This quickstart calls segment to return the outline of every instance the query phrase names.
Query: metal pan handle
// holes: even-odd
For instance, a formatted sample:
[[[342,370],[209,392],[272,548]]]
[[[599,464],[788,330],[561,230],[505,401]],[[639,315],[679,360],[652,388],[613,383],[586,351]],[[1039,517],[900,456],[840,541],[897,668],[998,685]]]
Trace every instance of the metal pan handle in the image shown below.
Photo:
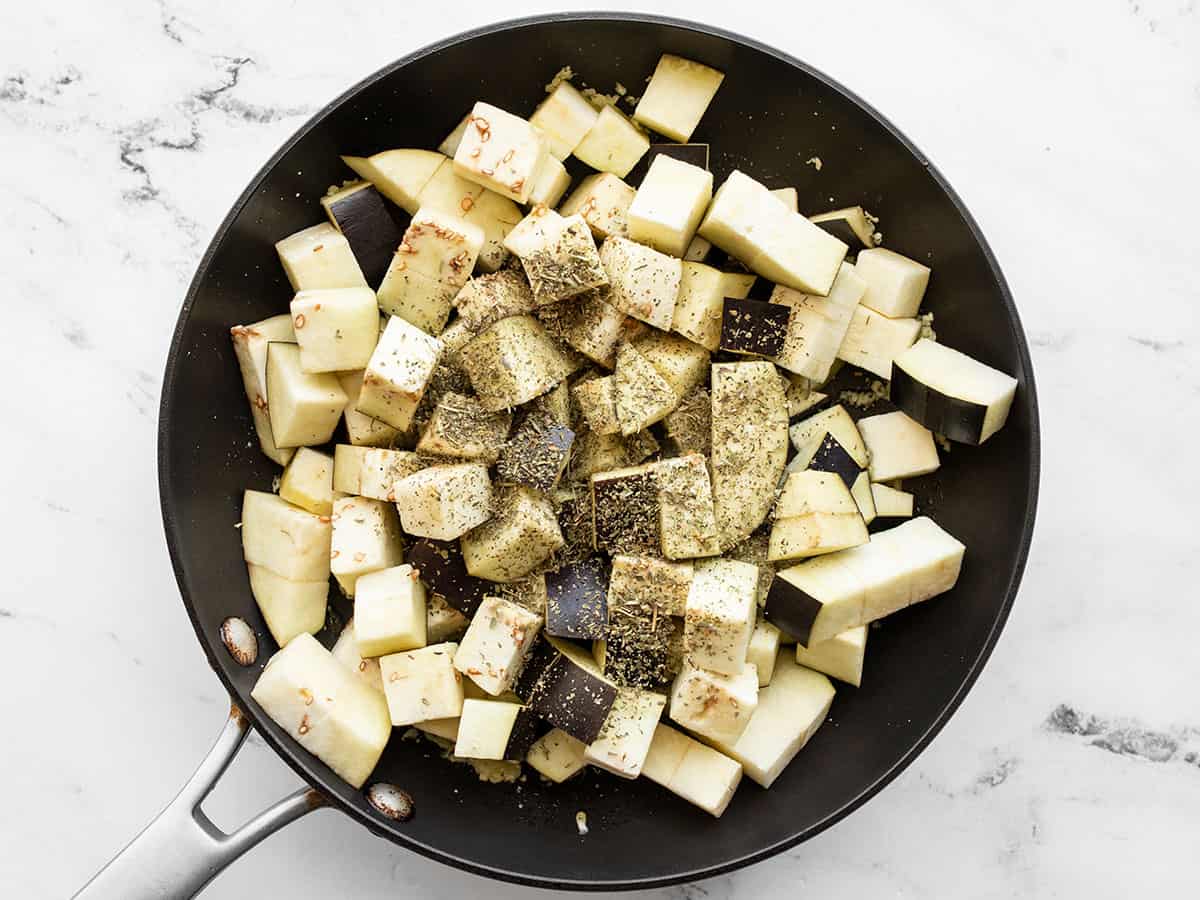
[[[272,833],[309,812],[324,805],[324,799],[314,789],[301,789],[275,804],[232,833],[226,835],[199,808],[236,755],[249,732],[250,723],[234,703],[227,722],[215,744],[174,800],[129,844],[75,895],[76,900],[182,900],[196,896],[227,866]]]

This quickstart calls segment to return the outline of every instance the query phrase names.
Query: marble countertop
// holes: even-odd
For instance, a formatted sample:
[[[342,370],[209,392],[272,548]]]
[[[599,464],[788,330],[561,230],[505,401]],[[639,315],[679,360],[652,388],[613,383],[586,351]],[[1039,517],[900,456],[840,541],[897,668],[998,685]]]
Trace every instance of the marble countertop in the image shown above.
[[[958,898],[1175,896],[1194,892],[1200,873],[1193,845],[1200,816],[1199,557],[1190,523],[1200,490],[1193,459],[1200,436],[1200,268],[1193,215],[1200,206],[1200,17],[1195,0],[1083,0],[997,4],[861,2],[792,8],[782,23],[765,5],[692,1],[638,6],[715,23],[773,43],[835,76],[887,113],[940,167],[976,215],[1006,271],[1032,341],[1045,429],[1040,521],[1019,602],[989,666],[952,722],[915,764],[861,811],[791,853],[728,877],[660,892],[661,897],[789,896]],[[450,32],[550,7],[460,2],[452,15],[416,4],[131,0],[103,3],[8,4],[0,15],[0,257],[12,322],[3,330],[5,440],[0,451],[15,507],[5,532],[10,571],[0,604],[5,815],[0,816],[0,879],[7,895],[33,900],[68,896],[172,797],[221,728],[227,700],[193,640],[167,558],[154,479],[156,408],[166,349],[187,282],[217,222],[262,161],[325,100],[386,62]],[[323,811],[287,828],[223,874],[204,896],[240,899],[269,885],[291,897],[458,897],[480,889],[499,899],[529,892],[463,875],[379,840],[338,814]],[[219,822],[231,825],[296,785],[293,774],[253,738],[209,804]],[[353,47],[335,35],[334,18],[354,28]]]

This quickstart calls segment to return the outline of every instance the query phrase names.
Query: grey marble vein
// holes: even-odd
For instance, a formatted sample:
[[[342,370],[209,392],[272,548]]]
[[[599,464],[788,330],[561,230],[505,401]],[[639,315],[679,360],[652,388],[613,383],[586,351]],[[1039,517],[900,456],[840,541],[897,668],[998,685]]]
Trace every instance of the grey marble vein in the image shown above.
[[[1200,737],[1200,729],[1182,728],[1172,732],[1149,728],[1136,722],[1110,721],[1089,713],[1084,713],[1067,704],[1059,704],[1046,719],[1045,728],[1054,733],[1089,738],[1087,745],[1120,755],[1157,763],[1171,762],[1180,756],[1180,751],[1189,739],[1194,741]]]

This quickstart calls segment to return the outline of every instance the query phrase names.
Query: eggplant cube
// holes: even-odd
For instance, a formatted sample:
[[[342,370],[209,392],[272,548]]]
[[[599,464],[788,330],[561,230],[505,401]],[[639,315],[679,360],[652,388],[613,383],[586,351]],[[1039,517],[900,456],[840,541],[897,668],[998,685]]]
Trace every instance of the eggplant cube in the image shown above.
[[[364,370],[337,373],[338,379],[349,400],[343,412],[343,417],[350,445],[368,447],[390,447],[399,436],[399,432],[387,424],[359,412],[356,408],[362,389]]]
[[[567,565],[546,575],[547,600],[545,630],[549,635],[580,640],[603,639],[607,630],[607,604],[608,578],[604,561],[594,557],[580,562]]]
[[[279,497],[319,516],[328,516],[332,513],[334,460],[327,454],[301,446],[284,471],[279,486]]]
[[[642,775],[716,817],[721,816],[732,798],[742,778],[742,765],[716,750],[678,731],[663,723],[659,723],[642,769]]]
[[[538,106],[529,119],[530,123],[540,130],[549,152],[558,160],[564,160],[572,153],[595,123],[599,113],[575,87],[567,82],[560,82]]]
[[[748,725],[737,739],[716,739],[717,748],[741,763],[747,776],[764,788],[769,788],[783,770],[807,743],[827,717],[835,692],[828,678],[821,674],[796,665],[787,654],[780,654],[771,684],[759,693],[757,707]]]
[[[533,291],[536,304],[542,306],[559,302],[608,284],[608,275],[598,253],[591,233],[585,221],[578,214],[551,222],[521,242],[518,254]],[[540,218],[548,220],[550,212]]]
[[[748,563],[726,559],[698,560],[686,604],[684,622],[684,646],[689,665],[728,675],[738,675],[745,664],[748,645],[754,628],[757,609],[758,568]]]
[[[323,444],[330,440],[348,399],[337,378],[330,373],[308,374],[301,368],[301,352],[297,344],[272,342],[268,346],[266,370],[267,401],[273,439],[278,447],[293,447]]]
[[[661,57],[634,113],[634,118],[643,125],[680,143],[687,144],[697,126],[725,77],[724,73],[691,60],[665,52]]]
[[[331,222],[346,238],[364,276],[370,285],[379,284],[387,269],[394,251],[402,238],[402,232],[378,190],[372,184],[359,182],[322,197],[321,202]]]
[[[241,535],[244,558],[247,563],[263,567],[288,580],[313,582],[329,580],[331,528],[329,517],[314,514],[291,504],[271,493],[248,490],[243,495],[241,519]]]
[[[1006,424],[1018,383],[1015,379],[960,352],[928,339],[922,339],[895,359],[890,391],[891,401],[914,420],[952,440],[970,444],[981,444]]]
[[[631,688],[622,688],[618,693],[597,739],[587,746],[584,757],[588,763],[623,778],[634,779],[640,774],[666,703],[666,697],[660,694]]]
[[[328,578],[312,581],[295,581],[289,580],[262,566],[247,564],[251,592],[272,636],[280,647],[286,646],[296,635],[303,633],[314,634],[322,629],[325,622],[329,586]]]
[[[439,169],[448,161],[445,155],[437,152],[419,149],[395,149],[378,153],[368,158],[349,156],[341,156],[342,160],[361,177],[371,182],[379,192],[411,215],[416,212],[420,204],[418,197]]]
[[[554,728],[536,741],[526,755],[525,762],[543,777],[556,784],[560,784],[584,769],[588,763],[583,756],[587,745],[558,728]]]
[[[346,238],[328,223],[321,223],[298,232],[276,243],[275,248],[294,291],[313,289],[369,287]]]
[[[543,618],[515,603],[498,597],[488,596],[482,602],[465,634],[454,658],[454,667],[467,676],[490,696],[497,696],[512,688],[543,624]]]
[[[627,213],[629,238],[676,257],[683,257],[712,198],[713,176],[706,169],[677,160],[665,154],[659,154],[653,160]]]
[[[453,301],[460,315],[455,324],[462,321],[468,341],[470,335],[487,327],[502,318],[530,313],[536,306],[528,281],[518,272],[508,269],[471,279],[459,292]],[[440,337],[446,343],[447,337],[454,327],[453,323]]]
[[[770,302],[788,308],[789,314],[786,338],[782,349],[774,355],[776,363],[791,372],[808,378],[816,383],[822,383],[828,379],[848,331],[855,311],[866,290],[865,284],[848,264],[842,264],[827,296],[806,294],[781,286],[775,287]]]
[[[489,464],[495,463],[506,441],[512,420],[511,414],[504,411],[491,412],[485,409],[476,397],[448,391],[439,399],[416,447],[417,453],[468,461],[477,461]]]
[[[864,625],[841,633],[832,638],[809,647],[800,644],[796,644],[795,661],[800,665],[857,687],[861,684],[868,628]]]
[[[719,348],[723,321],[723,307],[726,298],[738,300],[746,297],[755,280],[755,276],[724,273],[703,263],[683,261],[679,293],[673,315],[671,329],[712,352]]]
[[[870,480],[881,482],[915,477],[936,471],[940,464],[937,448],[930,430],[899,411],[860,419],[857,424],[870,456]]]
[[[270,658],[251,692],[252,697],[273,721],[353,787],[360,788],[376,765],[391,734],[387,704],[379,693],[356,679],[311,635],[301,634]]]
[[[617,414],[615,398],[615,376],[601,376],[578,380],[570,388],[570,397],[584,423],[590,432],[597,435],[606,435],[619,434],[621,429]]]
[[[499,320],[480,333],[459,352],[459,359],[481,401],[488,410],[498,410],[520,405],[548,391],[565,378],[575,369],[575,365],[557,345],[537,320],[529,316],[514,316]]]
[[[790,311],[786,307],[758,300],[725,298],[723,305],[721,321],[720,344],[721,349],[737,353],[773,357],[778,356],[784,348],[787,336]]]
[[[875,533],[868,543],[782,570],[772,583],[765,610],[767,618],[807,647],[950,590],[958,579],[965,547],[927,517],[919,517],[888,530]]]
[[[629,343],[624,343],[619,347],[612,383],[612,391],[616,417],[621,433],[628,436],[637,433],[666,417],[678,404],[680,396],[658,370]]]
[[[476,102],[466,129],[454,155],[454,172],[520,204],[527,202],[542,158],[546,151],[537,130],[529,121],[486,103]]]
[[[504,246],[510,252],[520,257],[541,249],[556,239],[563,229],[565,220],[559,213],[543,205],[535,205],[530,211],[505,237]]]
[[[394,483],[393,492],[404,531],[411,535],[446,540],[458,538],[488,519],[493,509],[493,493],[486,466],[478,463],[429,466]]]
[[[501,760],[514,758],[508,749],[523,707],[518,703],[468,698],[464,701],[453,752],[457,758]]]
[[[838,405],[819,412],[790,427],[789,434],[798,455],[793,460],[796,468],[807,468],[816,453],[820,450],[827,435],[832,436],[859,469],[867,468],[869,459],[865,445],[855,423],[843,406]],[[852,484],[853,478],[846,477],[847,485]]]
[[[474,576],[500,582],[516,581],[530,574],[565,542],[552,505],[544,495],[523,486],[511,486],[499,490],[492,518],[462,538],[462,550],[467,569]]]
[[[370,658],[423,647],[426,643],[426,598],[424,588],[411,565],[402,565],[361,575],[356,583],[354,605],[355,632],[359,653],[364,657]]]
[[[390,503],[363,497],[344,497],[334,501],[332,519],[331,562],[330,567],[347,596],[354,596],[357,579],[362,575],[398,565],[402,558],[403,543],[395,508]]]
[[[714,507],[722,549],[728,549],[742,542],[761,525],[769,510],[786,463],[787,443],[787,404],[785,392],[776,369],[770,362],[715,363],[712,367],[712,476]]]
[[[543,157],[535,176],[528,202],[535,206],[553,207],[557,205],[570,185],[571,177],[564,165],[553,155],[546,153]]]
[[[775,517],[770,536],[768,560],[773,562],[819,555],[866,543],[869,538],[865,522],[849,489],[836,473],[812,470],[789,473],[776,506]]]
[[[873,248],[860,252],[856,259],[855,269],[858,275],[866,284],[866,292],[861,303],[875,311],[892,318],[909,318],[917,315],[926,290],[931,272],[930,268],[887,248]]]
[[[300,352],[301,370],[310,373],[319,373],[363,369],[369,360],[379,337],[379,312],[374,292],[367,288],[340,288],[300,291],[295,295],[290,308]]]
[[[729,675],[695,667],[686,663],[673,683],[670,695],[669,717],[685,728],[718,744],[736,742],[750,722],[758,704],[758,678],[755,666],[747,663],[738,675]]]
[[[567,465],[575,435],[571,429],[555,421],[551,414],[544,410],[534,410],[526,415],[501,453],[497,466],[497,478],[501,483],[520,484],[547,493],[556,487]]]
[[[636,195],[636,190],[612,173],[598,173],[584,178],[561,205],[560,210],[563,216],[581,215],[597,239],[604,239],[611,236],[626,236],[628,231],[627,213]]]
[[[724,79],[724,73],[709,66],[671,54],[663,54],[634,112],[634,118],[640,123],[676,141],[687,143]]]
[[[894,359],[914,344],[921,330],[921,320],[914,318],[892,319],[875,312],[862,304],[855,307],[845,336],[836,356],[842,360],[886,379],[892,378],[892,366]]]
[[[760,617],[752,634],[747,651],[747,662],[755,666],[758,674],[759,688],[765,687],[771,683],[782,636],[780,629]]]
[[[764,185],[735,170],[716,193],[699,230],[702,236],[743,262],[752,271],[774,282],[806,292],[821,295],[828,293],[847,251],[847,246],[798,214],[790,212]]]
[[[238,362],[256,433],[264,454],[280,465],[287,465],[294,451],[290,448],[279,448],[275,443],[271,428],[266,395],[266,368],[268,349],[271,342],[295,342],[295,336],[290,314],[281,314],[247,326],[233,326],[230,331],[235,354]]]
[[[627,117],[613,106],[605,106],[573,152],[576,157],[589,166],[599,171],[611,173],[621,178],[625,177],[647,151],[650,143],[648,137]]]
[[[446,718],[455,718],[461,715],[464,704],[464,690],[461,674],[452,666],[458,651],[458,645],[448,642],[413,650],[386,655],[378,660],[392,725],[399,727]]]
[[[453,214],[423,206],[413,218],[379,288],[378,305],[384,312],[408,321],[425,332],[437,334],[444,328],[456,295],[470,277],[484,243],[484,233],[480,228]]]
[[[517,693],[526,697],[531,710],[552,725],[585,744],[590,744],[598,737],[617,695],[616,687],[600,675],[594,663],[582,653],[552,639],[540,643],[521,676],[522,683],[516,687]]]
[[[604,549],[613,554],[624,553],[656,553],[660,546],[658,497],[657,480],[652,466],[645,465],[618,469],[594,474],[590,477],[595,541],[598,549]]]
[[[593,290],[574,298],[568,303],[560,303],[538,309],[539,318],[550,333],[592,361],[611,370],[615,364],[616,350],[627,329],[628,320],[625,314],[606,302],[607,291]]]
[[[607,238],[600,249],[600,256],[609,277],[610,287],[608,302],[616,308],[637,319],[662,330],[670,330],[681,280],[681,260],[620,237]]]
[[[669,559],[686,559],[719,555],[720,551],[712,495],[710,476],[705,458],[696,453],[659,461],[655,466],[658,483],[661,546],[663,555]]]
[[[439,341],[399,316],[393,316],[389,320],[365,370],[362,387],[356,408],[359,412],[377,419],[402,432],[409,428],[438,361],[442,346]]]

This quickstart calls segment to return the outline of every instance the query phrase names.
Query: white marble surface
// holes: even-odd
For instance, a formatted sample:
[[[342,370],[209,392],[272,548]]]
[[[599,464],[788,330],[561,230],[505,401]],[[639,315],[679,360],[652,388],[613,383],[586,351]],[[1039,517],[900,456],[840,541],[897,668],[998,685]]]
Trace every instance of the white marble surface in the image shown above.
[[[881,108],[937,162],[982,223],[1008,275],[1033,342],[1045,433],[1042,502],[1037,534],[1019,603],[989,667],[954,720],[915,765],[860,812],[784,858],[661,897],[795,896],[955,898],[1193,896],[1200,873],[1194,850],[1200,803],[1200,670],[1197,542],[1191,529],[1200,495],[1193,458],[1200,435],[1200,277],[1194,216],[1200,205],[1200,17],[1195,0],[1076,0],[1072,2],[791,4],[782,21],[763,4],[696,1],[652,5],[768,40],[826,70]],[[217,734],[226,700],[197,648],[175,588],[161,531],[155,480],[155,421],[161,369],[186,282],[225,209],[266,156],[324,100],[392,58],[453,31],[549,6],[348,2],[71,2],[4,5],[0,13],[0,270],[4,277],[2,468],[9,473],[5,556],[10,571],[0,604],[0,760],[6,812],[0,816],[0,881],[5,895],[33,900],[68,896],[172,795]],[[379,840],[331,811],[294,824],[222,875],[205,896],[236,899],[268,887],[293,897],[456,897],[486,889],[496,898],[527,893],[456,873]],[[251,742],[210,805],[229,824],[288,789],[296,780],[262,744]],[[1060,703],[1104,720],[1082,736],[1046,725]],[[335,20],[355,26],[354,49],[329,38]]]

